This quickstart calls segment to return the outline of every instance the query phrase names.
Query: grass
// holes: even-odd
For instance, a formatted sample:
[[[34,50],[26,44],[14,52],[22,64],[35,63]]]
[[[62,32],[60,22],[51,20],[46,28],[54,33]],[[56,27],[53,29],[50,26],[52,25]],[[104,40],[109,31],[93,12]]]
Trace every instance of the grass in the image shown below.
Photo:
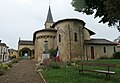
[[[106,78],[106,75],[105,74],[95,73],[89,72],[82,74],[78,74],[80,73],[76,70],[75,69],[79,67],[77,66],[72,66],[64,67],[57,69],[51,69],[44,71],[42,71],[42,73],[47,82],[48,83],[120,83],[120,59],[105,59],[101,60],[98,60],[84,61],[87,62],[102,63],[100,64],[105,63],[103,64],[107,63],[105,64],[109,63],[113,64],[117,64],[117,67],[113,68],[111,68],[109,69],[116,72],[116,74],[115,75],[111,75],[111,79]],[[101,69],[105,69],[105,67],[99,67],[93,66],[95,67],[89,66],[86,68],[90,68],[97,69],[95,68]]]

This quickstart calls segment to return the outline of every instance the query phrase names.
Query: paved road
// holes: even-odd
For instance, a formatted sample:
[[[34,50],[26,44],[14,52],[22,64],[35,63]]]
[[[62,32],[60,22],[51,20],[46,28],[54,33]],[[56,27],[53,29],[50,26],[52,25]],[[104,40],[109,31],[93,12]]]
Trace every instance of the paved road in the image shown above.
[[[13,66],[13,68],[7,71],[5,75],[1,76],[0,77],[0,83],[44,83],[44,82],[41,77],[36,71],[35,73],[36,62],[32,60],[21,60],[20,62]]]

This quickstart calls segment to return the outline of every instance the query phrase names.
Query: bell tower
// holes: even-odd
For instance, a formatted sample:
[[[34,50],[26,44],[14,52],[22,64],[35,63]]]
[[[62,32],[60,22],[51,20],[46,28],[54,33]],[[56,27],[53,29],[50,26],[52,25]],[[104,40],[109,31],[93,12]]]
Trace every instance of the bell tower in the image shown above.
[[[51,28],[51,27],[53,24],[54,23],[51,11],[50,2],[50,0],[49,1],[49,8],[46,21],[45,24],[45,28]]]

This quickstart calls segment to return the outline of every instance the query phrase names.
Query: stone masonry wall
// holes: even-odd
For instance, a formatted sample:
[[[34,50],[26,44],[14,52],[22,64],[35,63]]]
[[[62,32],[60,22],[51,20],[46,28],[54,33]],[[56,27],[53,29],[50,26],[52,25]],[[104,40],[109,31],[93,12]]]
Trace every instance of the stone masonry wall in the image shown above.
[[[86,49],[85,56],[86,61],[88,56],[89,61],[91,58],[91,46],[95,47],[94,48],[94,55],[95,59],[100,59],[98,58],[106,57],[111,58],[113,56],[114,50],[114,46],[116,51],[117,51],[117,47],[114,45],[88,45],[84,48]],[[106,49],[106,53],[104,53],[104,46]]]
[[[55,48],[55,46],[54,45],[56,32],[40,32],[36,34],[35,45],[35,59],[36,57],[37,61],[41,61],[43,50],[44,52],[44,41],[48,41],[48,49]]]
[[[57,45],[60,52],[60,59],[64,61],[72,60],[81,59],[81,57],[83,54],[83,29],[84,31],[82,23],[77,21],[63,21],[65,22],[58,23],[55,27],[56,30],[58,30],[57,33]],[[77,41],[75,41],[75,39],[74,34],[77,33]],[[61,36],[61,42],[59,42],[59,33]]]

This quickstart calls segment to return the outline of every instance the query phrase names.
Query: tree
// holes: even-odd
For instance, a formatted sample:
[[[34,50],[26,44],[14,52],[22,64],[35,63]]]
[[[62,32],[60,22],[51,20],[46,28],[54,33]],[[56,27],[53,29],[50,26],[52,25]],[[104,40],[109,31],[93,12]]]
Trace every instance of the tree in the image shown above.
[[[120,32],[120,1],[118,0],[72,0],[71,5],[72,3],[72,5],[75,9],[75,11],[86,13],[88,15],[93,15],[91,14],[95,13],[95,17],[94,15],[95,18],[98,17],[102,19],[98,22],[100,23],[102,22],[103,23],[108,23],[109,28],[111,26],[112,26],[116,27]]]

